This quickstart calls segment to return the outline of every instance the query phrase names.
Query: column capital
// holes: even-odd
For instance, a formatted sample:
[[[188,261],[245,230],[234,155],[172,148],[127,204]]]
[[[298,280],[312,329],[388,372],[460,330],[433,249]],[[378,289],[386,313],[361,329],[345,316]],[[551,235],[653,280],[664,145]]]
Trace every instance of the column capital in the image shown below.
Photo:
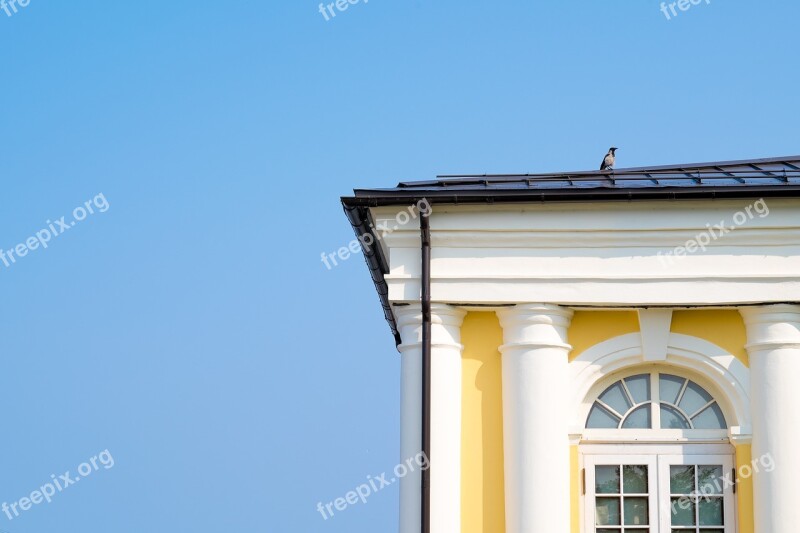
[[[760,306],[744,307],[739,309],[745,323],[747,331],[747,343],[746,347],[749,353],[753,354],[765,350],[773,350],[783,348],[800,348],[800,305],[780,304]]]
[[[504,335],[504,345],[499,348],[503,352],[517,348],[559,348],[568,350],[572,348],[567,342],[567,330],[571,322],[573,311],[565,307],[550,304],[530,303],[502,309],[497,311]]]
[[[467,312],[460,308],[448,304],[431,303],[432,347],[451,347],[461,349],[460,336],[460,329]],[[401,352],[411,349],[420,347],[422,339],[422,306],[418,303],[397,306],[393,308],[402,342],[398,348]]]

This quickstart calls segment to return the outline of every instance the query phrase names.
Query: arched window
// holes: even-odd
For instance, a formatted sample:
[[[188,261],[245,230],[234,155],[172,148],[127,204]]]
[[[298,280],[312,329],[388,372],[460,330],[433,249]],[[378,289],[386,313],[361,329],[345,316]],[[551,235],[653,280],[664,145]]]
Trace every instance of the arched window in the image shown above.
[[[588,429],[694,429],[717,430],[727,429],[727,424],[722,410],[715,399],[701,386],[686,378],[658,372],[632,375],[618,381],[603,391],[592,406],[586,424]]]

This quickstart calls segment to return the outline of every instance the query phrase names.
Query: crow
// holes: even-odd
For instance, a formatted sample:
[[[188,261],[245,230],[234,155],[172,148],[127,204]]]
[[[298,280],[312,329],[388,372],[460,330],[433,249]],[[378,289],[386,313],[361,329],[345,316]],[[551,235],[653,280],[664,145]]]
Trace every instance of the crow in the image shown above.
[[[619,148],[611,147],[606,155],[603,160],[600,169],[601,171],[612,170],[614,166],[615,162],[615,151]]]

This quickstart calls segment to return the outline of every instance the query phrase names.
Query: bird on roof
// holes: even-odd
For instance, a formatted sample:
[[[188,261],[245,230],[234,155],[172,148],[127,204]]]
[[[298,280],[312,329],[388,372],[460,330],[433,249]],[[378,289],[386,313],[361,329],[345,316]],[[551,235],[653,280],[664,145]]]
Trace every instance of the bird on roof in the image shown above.
[[[605,156],[602,162],[600,169],[602,171],[612,170],[614,166],[615,162],[615,151],[619,148],[611,147],[608,152]]]

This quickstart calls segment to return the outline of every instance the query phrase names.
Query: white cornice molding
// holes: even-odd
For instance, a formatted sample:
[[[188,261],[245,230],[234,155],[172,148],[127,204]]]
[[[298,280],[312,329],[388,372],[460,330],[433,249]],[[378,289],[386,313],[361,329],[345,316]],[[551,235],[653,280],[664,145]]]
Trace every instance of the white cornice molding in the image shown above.
[[[434,300],[486,305],[545,301],[563,305],[618,306],[746,305],[758,303],[800,301],[800,199],[768,200],[769,216],[751,218],[734,230],[711,239],[704,249],[675,258],[675,251],[723,221],[732,227],[734,215],[752,204],[753,200],[501,205],[485,206],[434,206],[430,218],[432,237],[432,293]],[[418,220],[412,219],[400,226],[396,216],[403,208],[383,207],[371,210],[382,237],[381,244],[390,263],[386,277],[391,302],[415,302],[419,296],[420,258]]]
[[[471,278],[434,276],[432,283],[432,296],[438,301],[494,305],[544,300],[566,306],[646,307],[651,306],[735,306],[768,302],[800,301],[800,278],[778,276],[771,278],[726,277],[712,278],[642,279],[635,278],[605,279],[511,277],[501,278]],[[420,291],[419,281],[411,276],[396,277],[391,275],[387,280],[390,300],[394,302],[412,302],[418,300]]]
[[[708,228],[700,226],[691,228],[654,230],[617,229],[611,230],[557,230],[547,231],[525,230],[516,231],[502,230],[433,230],[432,235],[432,246],[448,248],[532,248],[555,249],[584,248],[590,249],[611,247],[626,248],[646,248],[671,249],[694,238]],[[719,248],[779,246],[796,247],[800,241],[800,228],[740,228],[708,243],[707,248],[711,250]],[[420,241],[418,228],[407,230],[400,230],[384,234],[381,239],[390,247],[418,248]]]

